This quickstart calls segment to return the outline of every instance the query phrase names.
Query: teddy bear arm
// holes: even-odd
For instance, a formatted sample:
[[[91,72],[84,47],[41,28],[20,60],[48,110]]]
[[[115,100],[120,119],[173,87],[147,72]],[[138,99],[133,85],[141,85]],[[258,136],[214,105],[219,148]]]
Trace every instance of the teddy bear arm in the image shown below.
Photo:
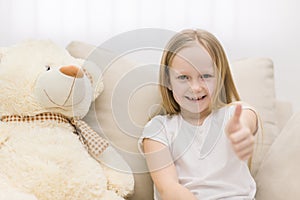
[[[127,173],[128,172],[119,172],[109,167],[103,166],[103,169],[106,176],[108,180],[108,184],[107,185],[108,189],[114,191],[119,195],[123,197],[127,197],[132,195],[133,193],[134,184],[133,183],[133,179],[132,175]]]
[[[134,187],[134,179],[133,174],[128,164],[127,163],[121,156],[113,147],[109,146],[102,154],[100,158],[100,162],[102,163],[102,167],[107,178],[108,182],[108,189],[114,191],[119,195],[123,197],[127,197],[131,195],[133,193]]]

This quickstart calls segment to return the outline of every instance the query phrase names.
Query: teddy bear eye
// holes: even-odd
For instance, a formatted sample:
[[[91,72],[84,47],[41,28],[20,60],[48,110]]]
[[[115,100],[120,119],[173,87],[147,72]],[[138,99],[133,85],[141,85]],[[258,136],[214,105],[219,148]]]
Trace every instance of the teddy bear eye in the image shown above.
[[[51,69],[49,65],[46,65],[45,67],[47,72],[48,71]]]

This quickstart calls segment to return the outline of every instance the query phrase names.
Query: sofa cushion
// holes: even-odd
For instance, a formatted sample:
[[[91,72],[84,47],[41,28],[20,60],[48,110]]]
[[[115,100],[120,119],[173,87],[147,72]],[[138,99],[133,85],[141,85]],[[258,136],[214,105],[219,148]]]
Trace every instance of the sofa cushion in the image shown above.
[[[299,184],[300,186],[300,173],[299,169],[300,163],[300,143],[299,145],[300,137],[299,133],[300,129],[300,113],[296,113],[287,123],[270,148],[270,150],[261,165],[257,175],[256,180],[258,188],[256,198],[258,200],[272,199],[273,200],[299,199],[300,195]]]

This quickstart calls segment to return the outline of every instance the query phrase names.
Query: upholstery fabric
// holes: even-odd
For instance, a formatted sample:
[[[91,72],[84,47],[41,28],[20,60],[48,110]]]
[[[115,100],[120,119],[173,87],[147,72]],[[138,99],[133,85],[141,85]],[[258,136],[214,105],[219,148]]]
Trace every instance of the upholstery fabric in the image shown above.
[[[270,199],[275,200],[298,199],[300,196],[299,184],[300,180],[300,173],[299,169],[300,163],[300,156],[299,158],[300,150],[300,136],[299,132],[300,128],[300,113],[296,113],[288,122],[282,131],[276,139],[270,148],[270,150],[267,154],[265,159],[264,159],[256,177],[257,187],[258,187],[257,194],[257,200],[266,200]]]

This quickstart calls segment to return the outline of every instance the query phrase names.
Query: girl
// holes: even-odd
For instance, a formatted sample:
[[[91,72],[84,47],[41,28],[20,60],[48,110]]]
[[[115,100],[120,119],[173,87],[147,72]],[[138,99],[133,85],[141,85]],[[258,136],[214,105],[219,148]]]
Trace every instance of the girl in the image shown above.
[[[163,101],[164,115],[158,115],[151,119],[144,129],[140,144],[145,154],[147,162],[154,184],[154,200],[194,200],[199,199],[203,200],[224,199],[237,200],[254,199],[256,188],[255,183],[249,171],[246,160],[251,157],[254,146],[254,135],[257,130],[257,115],[250,107],[242,106],[240,103],[233,105],[233,101],[239,101],[240,99],[231,74],[228,61],[224,51],[218,40],[209,32],[202,30],[184,30],[173,37],[167,45],[161,61],[160,78],[160,90]]]

